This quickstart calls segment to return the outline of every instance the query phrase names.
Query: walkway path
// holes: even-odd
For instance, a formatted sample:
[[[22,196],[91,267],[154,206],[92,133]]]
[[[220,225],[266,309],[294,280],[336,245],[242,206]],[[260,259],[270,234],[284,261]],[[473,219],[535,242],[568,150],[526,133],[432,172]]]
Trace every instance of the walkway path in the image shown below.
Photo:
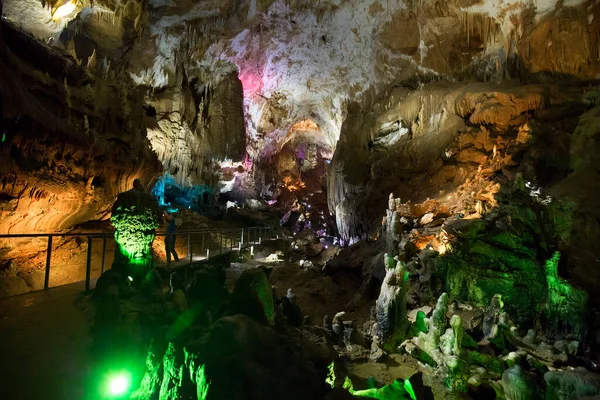
[[[91,322],[86,320],[86,302],[82,299],[86,282],[79,282],[42,291],[20,295],[0,300],[0,400],[79,400],[85,398],[86,379],[90,376],[91,358],[89,354],[91,340],[90,329]],[[173,267],[186,267],[189,263],[189,257],[185,257]],[[223,249],[223,253],[216,251],[211,252],[210,258],[229,253],[229,249]],[[205,260],[206,256],[197,255],[193,258],[193,263]],[[95,278],[91,283],[91,288],[95,288]]]
[[[91,340],[90,329],[91,322],[86,320],[86,302],[82,300],[86,282],[79,282],[42,291],[20,295],[0,300],[0,400],[79,400],[85,398],[86,381],[90,376],[91,357],[89,353]],[[230,247],[210,251],[210,258],[230,253]],[[172,267],[185,267],[191,263],[188,256]],[[206,260],[206,253],[194,255],[193,263]],[[92,278],[90,288],[95,288],[95,279]],[[244,243],[243,249],[256,243]],[[232,253],[238,253],[234,245]]]
[[[43,291],[22,295],[0,300],[0,399],[37,400],[75,400],[84,398],[84,383],[88,369],[89,361],[88,351],[90,342],[89,325],[85,318],[85,311],[76,305],[84,289],[83,283],[77,283]]]

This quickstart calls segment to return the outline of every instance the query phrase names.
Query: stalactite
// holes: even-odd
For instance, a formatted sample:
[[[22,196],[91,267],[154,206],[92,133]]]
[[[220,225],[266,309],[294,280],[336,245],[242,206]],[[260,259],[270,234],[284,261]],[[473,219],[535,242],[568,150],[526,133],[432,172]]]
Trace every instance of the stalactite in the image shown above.
[[[97,56],[96,49],[94,49],[92,55],[88,58],[87,67],[89,69],[91,69],[95,71],[97,67]]]
[[[466,37],[467,45],[470,45],[471,36],[477,35],[480,37],[484,46],[484,51],[486,51],[489,44],[496,40],[497,36],[501,31],[499,23],[493,18],[485,14],[473,13],[458,11],[457,14],[462,22],[463,33]]]
[[[94,12],[96,16],[97,21],[100,23],[109,23],[113,25],[114,27],[115,23],[115,12],[110,10],[98,7],[94,7]]]

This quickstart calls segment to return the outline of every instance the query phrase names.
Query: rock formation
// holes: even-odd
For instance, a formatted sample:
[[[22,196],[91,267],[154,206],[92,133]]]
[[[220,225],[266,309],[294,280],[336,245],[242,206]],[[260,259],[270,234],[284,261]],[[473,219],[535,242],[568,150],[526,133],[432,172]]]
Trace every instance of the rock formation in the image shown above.
[[[112,267],[115,271],[126,275],[134,282],[138,284],[149,279],[148,274],[155,265],[152,252],[152,245],[155,235],[155,231],[159,224],[159,209],[157,199],[150,194],[135,187],[130,190],[119,195],[112,209],[111,222],[115,229],[115,241],[117,245],[117,249]]]

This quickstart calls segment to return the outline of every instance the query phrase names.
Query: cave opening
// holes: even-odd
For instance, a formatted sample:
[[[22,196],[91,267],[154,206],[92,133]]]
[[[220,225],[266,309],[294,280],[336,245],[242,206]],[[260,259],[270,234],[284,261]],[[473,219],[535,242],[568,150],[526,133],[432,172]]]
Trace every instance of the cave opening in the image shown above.
[[[277,188],[276,205],[284,214],[281,220],[283,226],[290,228],[295,232],[306,230],[312,231],[318,236],[323,238],[327,237],[331,238],[335,236],[335,223],[329,213],[327,199],[327,170],[334,150],[326,141],[322,131],[313,119],[305,119],[297,122],[291,126],[281,145],[275,159]]]

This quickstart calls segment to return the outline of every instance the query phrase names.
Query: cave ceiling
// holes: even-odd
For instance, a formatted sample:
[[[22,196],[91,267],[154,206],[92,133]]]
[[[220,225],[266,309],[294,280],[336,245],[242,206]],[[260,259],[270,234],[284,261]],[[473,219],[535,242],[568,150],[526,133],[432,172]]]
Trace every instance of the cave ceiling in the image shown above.
[[[242,84],[248,155],[255,159],[280,149],[293,124],[309,119],[317,124],[318,142],[334,150],[350,104],[368,105],[393,87],[417,88],[425,83],[438,80],[458,81],[467,78],[496,81],[518,76],[525,71],[532,74],[556,73],[594,79],[598,74],[598,63],[589,62],[598,58],[598,8],[593,0],[363,0],[359,1],[333,0],[308,1],[302,0],[222,0],[204,1],[182,0],[77,0],[72,2],[72,12],[62,17],[56,15],[64,0],[4,0],[4,17],[45,43],[65,49],[85,62],[95,52],[100,64],[126,74],[138,85],[148,88],[148,96],[182,86],[182,80],[193,81],[196,92],[214,87],[236,71]],[[171,125],[185,125],[185,116],[168,119]],[[183,146],[199,147],[190,140],[183,140]],[[151,135],[160,136],[162,131],[155,130]]]

